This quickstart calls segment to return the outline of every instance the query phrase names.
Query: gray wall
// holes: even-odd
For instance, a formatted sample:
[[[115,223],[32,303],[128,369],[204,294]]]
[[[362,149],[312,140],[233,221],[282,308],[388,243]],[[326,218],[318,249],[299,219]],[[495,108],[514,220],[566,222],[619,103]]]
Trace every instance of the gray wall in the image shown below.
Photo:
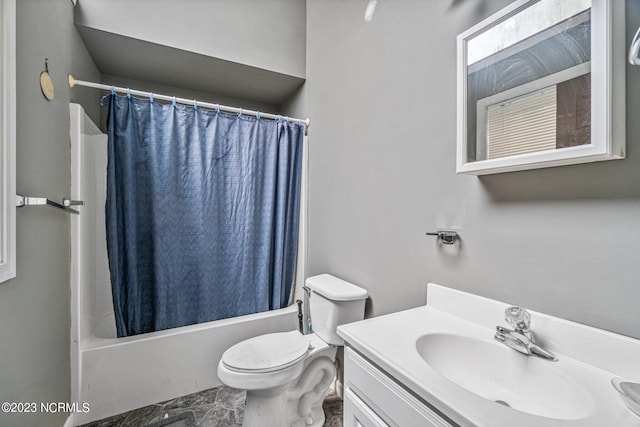
[[[363,24],[364,0],[308,0],[307,5],[307,83],[288,107],[292,115],[311,118],[311,274],[331,272],[368,288],[371,294],[369,315],[378,315],[422,304],[427,281],[433,281],[640,338],[639,289],[640,266],[640,131],[639,112],[640,67],[627,68],[627,160],[482,177],[455,176],[455,35],[507,4],[508,0],[431,0],[387,0],[380,2],[373,23]],[[46,208],[23,208],[17,214],[17,278],[0,286],[0,401],[68,402],[69,398],[69,217]],[[68,100],[80,102],[95,121],[99,119],[97,91],[79,87],[70,92],[65,82],[68,71],[94,81],[101,79],[73,26],[70,0],[18,0],[18,103],[17,192],[61,199],[70,193]],[[460,251],[445,251],[423,232],[440,227],[458,227],[463,239]],[[68,414],[11,417],[0,413],[0,425],[61,425]],[[57,98],[49,103],[40,93],[38,77],[48,56]],[[640,3],[627,0],[627,41],[640,24]]]
[[[234,62],[298,77],[305,77],[305,6],[302,0],[218,0],[214,2],[207,0],[192,0],[188,2],[178,2],[171,0],[111,0],[107,2],[100,0],[80,0],[80,12],[76,17],[77,24],[107,32]]]
[[[279,105],[303,83],[305,74],[306,2],[298,0],[191,0],[185,3],[166,0],[113,0],[106,2],[99,0],[82,0],[76,9],[75,24],[95,63],[102,73],[120,76],[199,92],[212,93]]]
[[[48,208],[28,207],[17,211],[17,277],[0,285],[0,402],[68,402],[70,398],[70,358],[69,215]],[[92,92],[79,89],[70,90],[66,83],[67,73],[72,72],[96,79],[100,76],[79,38],[73,25],[73,10],[70,0],[17,0],[17,192],[25,195],[44,196],[59,200],[70,193],[70,171],[69,100],[81,103],[94,120],[99,120],[98,99]],[[45,415],[41,413],[25,415],[8,415],[0,412],[0,426],[49,426],[62,425],[68,414]],[[49,58],[49,69],[55,85],[55,100],[47,101],[39,90],[39,74],[44,68],[44,57]]]
[[[627,67],[627,159],[622,160],[481,177],[455,175],[456,107],[456,35],[508,4],[509,0],[387,0],[379,2],[373,23],[363,23],[365,0],[307,0],[307,82],[287,107],[288,114],[310,116],[310,275],[328,271],[369,289],[371,298],[367,315],[375,316],[424,304],[426,283],[430,281],[640,338],[640,172],[640,96],[640,67]],[[463,240],[458,250],[440,246],[424,232],[440,228],[458,228]],[[640,22],[640,2],[627,0],[627,47]]]

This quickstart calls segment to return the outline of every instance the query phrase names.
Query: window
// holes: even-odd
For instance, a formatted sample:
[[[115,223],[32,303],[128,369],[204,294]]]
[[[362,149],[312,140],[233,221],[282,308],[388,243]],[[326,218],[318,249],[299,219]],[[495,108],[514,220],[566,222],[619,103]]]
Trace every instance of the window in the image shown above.
[[[591,139],[590,62],[582,64],[508,90],[478,100],[476,108],[477,113],[476,146],[475,159],[480,160],[489,160],[530,153],[589,144]]]

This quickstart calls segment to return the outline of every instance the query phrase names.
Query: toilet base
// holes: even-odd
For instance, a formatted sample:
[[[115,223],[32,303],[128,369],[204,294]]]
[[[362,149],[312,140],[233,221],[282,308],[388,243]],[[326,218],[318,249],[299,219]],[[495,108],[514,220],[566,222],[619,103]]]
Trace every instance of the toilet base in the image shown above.
[[[322,404],[325,396],[335,376],[335,369],[332,358],[321,356],[310,361],[302,373],[292,383],[268,389],[258,390],[248,390],[247,395],[243,420],[243,427],[322,427],[325,420]]]
[[[311,361],[300,376],[286,393],[288,399],[287,410],[288,424],[283,424],[292,427],[322,427],[325,421],[325,417],[322,405],[327,392],[335,377],[335,367],[332,358],[324,356],[320,356]]]
[[[280,427],[288,425],[286,414],[287,401],[286,394],[286,389],[290,386],[287,385],[267,390],[247,391],[243,420],[243,427]]]

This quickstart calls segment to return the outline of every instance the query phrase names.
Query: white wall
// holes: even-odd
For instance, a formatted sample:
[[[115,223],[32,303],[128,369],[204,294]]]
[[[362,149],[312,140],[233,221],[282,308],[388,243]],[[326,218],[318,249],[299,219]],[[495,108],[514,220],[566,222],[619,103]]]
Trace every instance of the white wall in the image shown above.
[[[287,107],[287,114],[302,114],[310,116],[310,274],[329,272],[367,288],[371,297],[367,312],[373,316],[424,304],[426,283],[431,281],[631,336],[640,337],[639,282],[640,272],[640,149],[640,67],[627,66],[627,159],[482,177],[455,176],[456,106],[456,74],[455,37],[460,33],[511,2],[504,0],[481,1],[477,0],[380,0],[373,22],[364,24],[365,0],[307,0],[307,82]],[[440,228],[457,228],[462,238],[459,252],[440,245],[423,233]],[[640,2],[627,0],[626,24],[627,48],[640,23]]]

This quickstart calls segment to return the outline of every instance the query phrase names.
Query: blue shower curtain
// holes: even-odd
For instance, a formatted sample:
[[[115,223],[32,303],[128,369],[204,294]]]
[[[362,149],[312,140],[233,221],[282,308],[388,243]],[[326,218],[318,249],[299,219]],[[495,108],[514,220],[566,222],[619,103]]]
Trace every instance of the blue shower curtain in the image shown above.
[[[106,214],[107,244],[117,331],[120,337],[280,308],[287,305],[294,276],[297,245],[303,130],[302,125],[173,104],[165,105],[149,100],[111,94],[102,99],[108,111],[108,154]]]

